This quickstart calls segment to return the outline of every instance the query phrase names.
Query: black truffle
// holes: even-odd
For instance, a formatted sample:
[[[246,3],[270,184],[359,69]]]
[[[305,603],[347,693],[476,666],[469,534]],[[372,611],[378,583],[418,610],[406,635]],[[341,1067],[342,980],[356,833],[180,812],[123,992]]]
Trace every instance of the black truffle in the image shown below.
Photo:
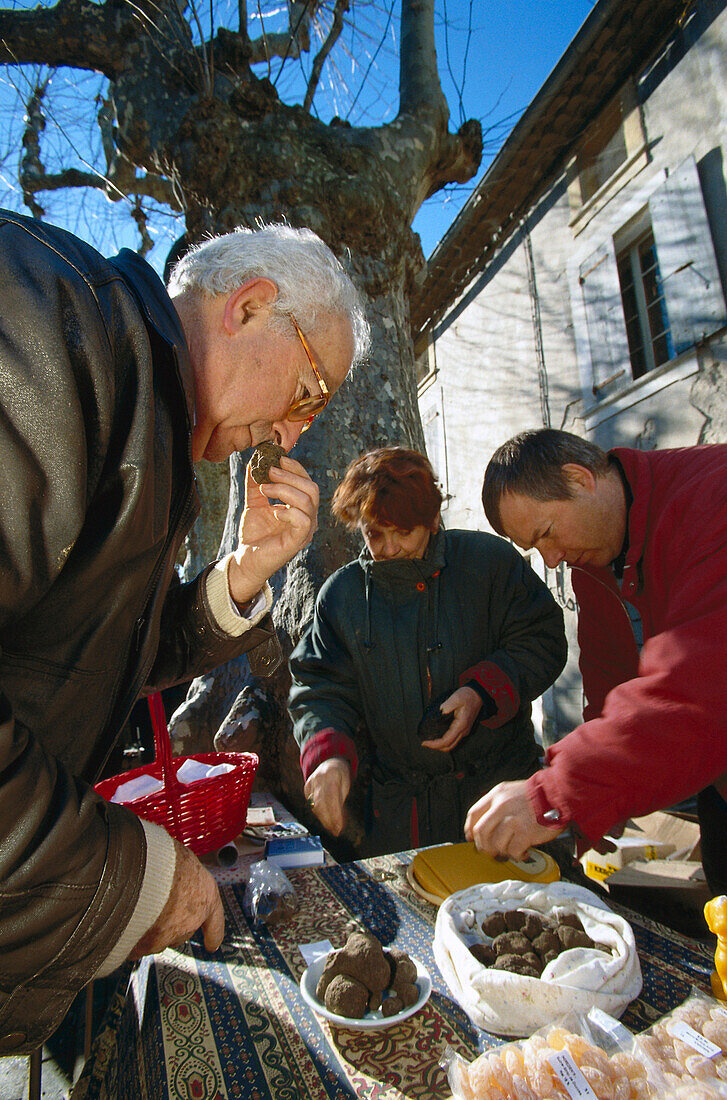
[[[557,928],[557,933],[564,949],[569,949],[577,947],[595,947],[594,943],[588,935],[582,930],[569,925],[562,925]]]
[[[385,954],[390,963],[391,973],[389,985],[395,989],[401,983],[415,983],[417,978],[417,969],[416,965],[407,953],[400,949],[396,948],[390,948]]]
[[[534,941],[547,927],[544,921],[536,914],[532,913],[528,913],[521,930],[531,941]]]
[[[368,1009],[375,1011],[381,1007],[382,1015],[389,1016],[415,1003],[419,997],[419,990],[416,984],[417,966],[406,953],[395,947],[385,952],[376,936],[368,932],[351,932],[343,948],[329,953],[316,987],[316,996],[331,1011],[343,1016],[362,1017]],[[390,990],[392,995],[384,997],[385,990]]]
[[[504,916],[507,930],[512,931],[522,931],[527,919],[527,914],[519,909],[505,911]]]
[[[504,911],[495,911],[487,916],[482,922],[480,927],[484,934],[494,938],[507,930]]]
[[[493,968],[532,977],[538,978],[540,974],[540,970],[534,966],[523,955],[509,954],[502,954],[497,958]]]
[[[509,931],[498,935],[494,940],[492,946],[498,956],[505,954],[515,954],[522,955],[533,950],[531,943],[521,932]]]
[[[497,956],[495,951],[491,945],[482,943],[475,943],[468,948],[470,952],[479,962],[488,967],[492,965]]]
[[[397,993],[386,997],[383,1002],[381,1008],[382,1016],[387,1018],[396,1014],[403,1010],[404,1004],[401,998]]]
[[[444,736],[454,719],[454,713],[443,715],[440,709],[442,703],[449,698],[452,692],[446,692],[431,702],[425,710],[418,727],[418,735],[422,741],[436,740]]]
[[[553,930],[545,930],[532,941],[533,948],[542,959],[548,953],[559,953],[562,946],[558,934]]]
[[[326,1007],[329,1011],[339,1015],[354,1018],[362,1018],[367,1010],[370,992],[362,982],[343,974],[338,974],[332,979],[326,991],[324,1001]]]
[[[577,914],[573,913],[564,913],[559,916],[558,922],[559,926],[569,926],[582,931],[584,929],[581,921]]]
[[[271,441],[264,441],[256,447],[250,460],[251,477],[258,484],[268,483],[270,467],[275,466],[280,467],[280,459],[286,452],[284,448]]]

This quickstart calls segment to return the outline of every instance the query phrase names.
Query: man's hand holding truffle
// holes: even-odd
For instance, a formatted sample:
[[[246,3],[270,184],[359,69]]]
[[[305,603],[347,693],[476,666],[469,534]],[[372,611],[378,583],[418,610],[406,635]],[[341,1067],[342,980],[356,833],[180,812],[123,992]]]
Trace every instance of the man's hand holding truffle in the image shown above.
[[[319,494],[318,488],[301,464],[286,455],[280,459],[280,466],[272,466],[268,472],[269,482],[259,485],[255,483],[249,463],[246,473],[245,504],[239,528],[239,542],[228,570],[231,597],[239,606],[248,603],[261,589],[266,581],[309,543],[316,529]],[[272,505],[271,500],[280,501]]]

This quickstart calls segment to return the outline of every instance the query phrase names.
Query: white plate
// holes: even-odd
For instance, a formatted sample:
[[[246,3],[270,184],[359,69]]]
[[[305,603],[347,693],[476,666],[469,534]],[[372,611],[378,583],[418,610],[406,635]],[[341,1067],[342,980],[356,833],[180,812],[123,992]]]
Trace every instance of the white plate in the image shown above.
[[[304,971],[300,981],[300,989],[304,1000],[315,1012],[337,1026],[358,1030],[372,1030],[394,1025],[408,1018],[421,1009],[430,996],[432,986],[430,977],[425,967],[417,959],[412,959],[417,969],[416,985],[419,991],[419,997],[415,1003],[399,1012],[388,1017],[383,1016],[380,1009],[375,1011],[370,1010],[361,1018],[350,1018],[330,1012],[316,996],[315,991],[326,961],[327,956],[321,956]]]

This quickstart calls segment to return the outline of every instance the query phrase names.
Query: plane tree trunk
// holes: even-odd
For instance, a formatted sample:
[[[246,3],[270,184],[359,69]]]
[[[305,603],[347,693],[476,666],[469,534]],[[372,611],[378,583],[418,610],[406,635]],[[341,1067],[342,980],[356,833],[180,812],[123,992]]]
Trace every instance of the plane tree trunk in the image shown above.
[[[336,118],[326,123],[312,116],[309,108],[327,48],[332,47],[349,0],[337,0],[329,38],[317,57],[302,106],[283,103],[269,79],[256,75],[252,66],[270,56],[295,58],[310,47],[309,25],[318,1],[289,2],[289,32],[254,40],[248,36],[244,0],[239,3],[240,29],[219,28],[202,42],[196,13],[170,0],[138,0],[132,6],[119,0],[61,0],[48,8],[0,9],[0,60],[2,64],[32,63],[97,70],[108,78],[108,97],[99,116],[107,162],[103,186],[137,196],[147,194],[184,212],[186,232],[180,248],[208,233],[279,220],[314,229],[342,260],[367,299],[374,340],[369,362],[354,371],[323,415],[296,445],[295,453],[321,488],[320,526],[312,543],[276,579],[274,616],[287,655],[311,617],[316,592],[324,578],[358,552],[349,535],[332,524],[328,508],[332,492],[351,458],[382,443],[424,447],[417,405],[408,305],[409,291],[425,263],[411,221],[423,201],[446,184],[470,180],[480,164],[482,141],[479,122],[469,121],[451,134],[448,109],[439,80],[434,39],[434,0],[401,1],[399,107],[395,120],[379,126],[353,126]],[[260,778],[303,816],[302,779],[285,707],[288,683],[285,669],[268,681],[251,681],[245,657],[194,683],[172,722],[177,751],[209,748],[218,729],[218,741],[256,749],[261,755]],[[204,512],[189,541],[185,571],[192,573],[220,550],[231,550],[241,509],[243,456],[222,467],[199,469]],[[21,176],[26,201],[38,216],[42,191],[67,186],[99,186],[99,178],[78,169],[49,174],[43,166],[41,152],[43,87],[29,101]],[[222,506],[229,493],[229,499],[222,537]]]

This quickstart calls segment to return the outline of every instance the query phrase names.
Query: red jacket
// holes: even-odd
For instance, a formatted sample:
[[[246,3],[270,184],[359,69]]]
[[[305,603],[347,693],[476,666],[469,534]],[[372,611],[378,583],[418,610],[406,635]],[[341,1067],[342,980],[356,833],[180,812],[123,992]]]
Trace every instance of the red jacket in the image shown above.
[[[574,568],[571,576],[579,607],[580,664],[586,698],[584,722],[547,751],[547,767],[530,778],[528,792],[540,824],[547,809],[559,810],[561,823],[574,822],[591,844],[628,818],[671,806],[723,778],[727,770],[727,677],[725,673],[727,646],[727,444],[659,451],[614,450],[634,495],[628,519],[629,544],[622,586],[623,595],[642,615],[644,645],[640,655],[612,571],[607,568]]]

